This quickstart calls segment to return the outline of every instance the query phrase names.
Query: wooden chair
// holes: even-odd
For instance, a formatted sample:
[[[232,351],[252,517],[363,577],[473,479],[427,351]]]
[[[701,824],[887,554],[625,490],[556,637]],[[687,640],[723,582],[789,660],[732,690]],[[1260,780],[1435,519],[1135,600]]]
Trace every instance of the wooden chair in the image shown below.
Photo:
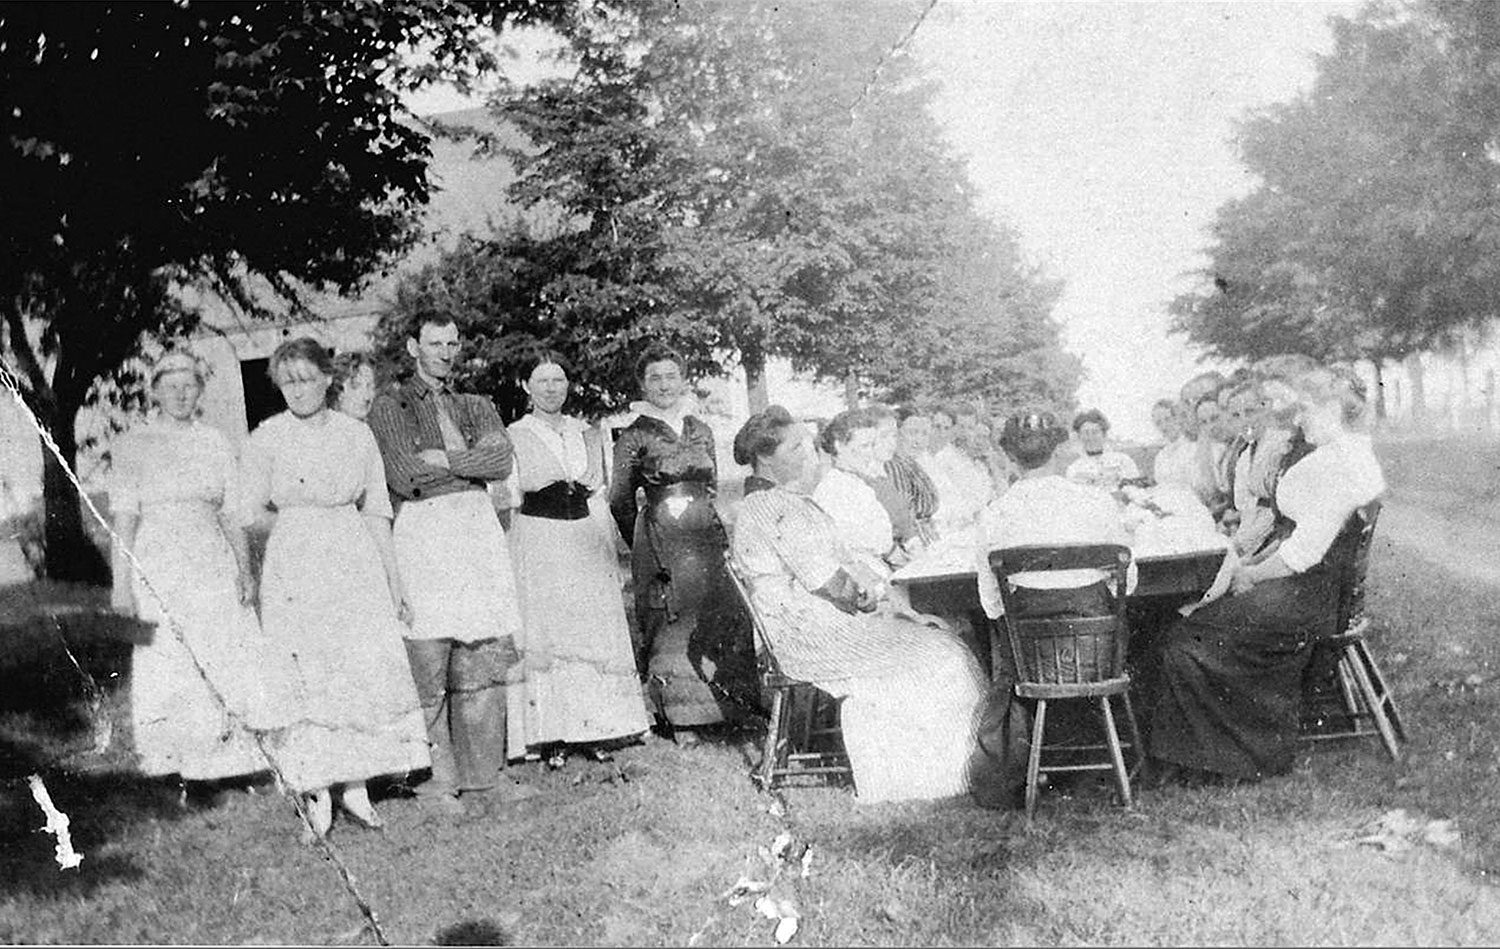
[[[999,636],[992,643],[992,665],[996,670],[1014,668],[1016,696],[1036,702],[1025,790],[1025,806],[1028,819],[1034,814],[1041,773],[1113,770],[1122,805],[1131,807],[1131,771],[1127,769],[1110,699],[1118,696],[1123,702],[1136,769],[1146,757],[1129,696],[1131,681],[1124,667],[1129,634],[1126,619],[1126,576],[1131,557],[1129,548],[1115,544],[1009,548],[990,552],[988,561],[999,583],[1005,611],[1002,621],[1012,656],[1004,657]],[[1112,603],[1107,612],[1086,616],[1046,615],[1033,604],[1028,611],[1010,577],[1022,572],[1096,569],[1104,574]],[[1045,744],[1048,702],[1086,700],[1100,711],[1104,743],[1049,746]],[[1044,603],[1049,596],[1073,594],[1073,589],[1052,591],[1027,588],[1027,599]],[[1044,758],[1069,759],[1054,763]],[[1108,752],[1102,761],[1099,752]]]
[[[1300,738],[1306,742],[1354,738],[1379,738],[1393,760],[1399,760],[1406,732],[1393,697],[1364,637],[1370,623],[1364,608],[1366,575],[1370,549],[1381,505],[1378,499],[1356,510],[1335,544],[1347,548],[1337,554],[1342,561],[1335,633],[1316,642],[1303,681],[1303,703]]]
[[[839,716],[840,702],[812,684],[789,677],[782,670],[776,658],[762,618],[750,595],[746,584],[726,550],[726,570],[752,621],[756,639],[758,672],[763,700],[769,698],[770,708],[761,761],[752,775],[762,790],[774,789],[787,780],[808,777],[853,782],[853,773],[843,742]]]

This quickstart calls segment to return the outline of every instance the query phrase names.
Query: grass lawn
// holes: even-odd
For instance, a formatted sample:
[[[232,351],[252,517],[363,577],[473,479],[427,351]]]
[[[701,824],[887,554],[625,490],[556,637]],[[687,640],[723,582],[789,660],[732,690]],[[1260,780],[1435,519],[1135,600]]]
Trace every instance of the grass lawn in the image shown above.
[[[380,806],[390,828],[380,835],[338,822],[332,838],[393,943],[498,935],[516,944],[773,945],[773,921],[725,896],[742,876],[765,880],[774,839],[790,833],[789,857],[810,848],[805,879],[795,858],[785,862],[772,895],[793,901],[802,917],[793,945],[1213,944],[1487,944],[1499,939],[1500,813],[1500,641],[1500,588],[1479,587],[1378,533],[1370,573],[1373,648],[1384,663],[1411,732],[1406,761],[1393,765],[1376,743],[1323,746],[1304,755],[1293,775],[1250,787],[1143,791],[1131,812],[1115,807],[1103,785],[1044,794],[1036,822],[956,801],[862,807],[842,788],[813,787],[759,794],[747,777],[759,736],[752,732],[682,749],[654,737],[604,763],[574,759],[558,771],[527,764],[519,772],[541,795],[510,807],[486,806],[464,824],[422,823],[414,803],[391,788]],[[121,631],[78,615],[64,620],[64,632],[105,693],[102,711],[116,726],[111,748],[96,754],[83,691],[48,625],[11,631],[0,664],[0,935],[3,942],[366,943],[373,940],[332,865],[300,843],[290,806],[271,792],[233,792],[217,809],[183,812],[172,791],[131,773]],[[86,859],[78,870],[59,871],[23,776],[42,772]],[[1378,819],[1399,807],[1419,822],[1450,819],[1463,836],[1456,846],[1388,836],[1389,849],[1357,843]]]

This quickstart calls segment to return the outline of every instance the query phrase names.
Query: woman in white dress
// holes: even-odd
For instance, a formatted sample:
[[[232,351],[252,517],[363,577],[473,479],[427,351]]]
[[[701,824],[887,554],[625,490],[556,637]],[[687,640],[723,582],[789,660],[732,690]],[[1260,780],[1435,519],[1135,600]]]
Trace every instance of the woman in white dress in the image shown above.
[[[113,554],[113,609],[156,625],[150,640],[134,646],[130,687],[133,736],[141,770],[148,775],[180,775],[185,783],[183,800],[212,789],[201,782],[256,773],[269,767],[249,729],[269,729],[279,724],[270,664],[259,661],[260,629],[251,608],[256,591],[244,531],[226,517],[225,501],[232,505],[238,483],[235,454],[223,434],[195,418],[205,379],[201,363],[183,350],[158,359],[150,375],[150,391],[159,411],[152,420],[122,437],[116,445],[109,493],[117,541]]]
[[[987,685],[977,662],[959,637],[894,608],[884,594],[888,586],[848,553],[828,515],[806,495],[814,461],[807,433],[782,407],[772,406],[748,420],[735,442],[753,462],[759,489],[746,496],[732,542],[734,566],[744,578],[780,664],[788,675],[811,683],[844,701],[841,710],[842,732],[861,803],[947,797],[973,790],[992,773],[978,740]]]
[[[521,698],[521,708],[512,707],[511,724],[522,726],[524,746],[531,748],[559,743],[592,744],[636,736],[649,727],[623,602],[615,545],[605,498],[602,442],[594,429],[562,412],[570,387],[563,358],[552,352],[534,359],[522,384],[531,401],[532,411],[509,427],[522,501],[514,520],[512,540],[523,624],[524,687],[512,691]]]
[[[326,397],[333,367],[326,350],[311,338],[283,342],[270,359],[270,372],[289,409],[265,421],[252,433],[245,456],[243,517],[258,518],[274,505],[277,517],[267,545],[260,590],[261,616],[267,636],[294,656],[299,713],[289,729],[281,762],[291,788],[306,795],[309,830],[320,837],[332,827],[332,785],[343,785],[342,807],[365,827],[382,826],[366,792],[366,779],[429,767],[426,733],[403,642],[400,615],[407,613],[390,540],[391,509],[381,458],[373,436],[367,426],[328,408]]]
[[[817,483],[811,497],[831,518],[841,540],[850,553],[857,554],[876,575],[888,576],[892,567],[908,560],[895,538],[891,518],[868,479],[884,475],[884,465],[877,453],[878,417],[867,410],[855,409],[841,412],[831,420],[820,435],[820,447],[832,457],[832,466]]]

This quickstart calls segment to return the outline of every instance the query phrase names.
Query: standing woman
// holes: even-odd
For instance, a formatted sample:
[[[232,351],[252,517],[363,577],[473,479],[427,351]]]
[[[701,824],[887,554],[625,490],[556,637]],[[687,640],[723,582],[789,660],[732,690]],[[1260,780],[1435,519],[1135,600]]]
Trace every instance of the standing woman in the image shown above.
[[[524,746],[596,743],[639,734],[649,727],[633,656],[613,538],[603,510],[591,510],[590,500],[603,497],[603,445],[595,429],[561,412],[570,388],[565,362],[556,353],[546,352],[531,361],[523,384],[533,410],[510,427],[522,500],[512,532],[522,621],[526,670],[522,713],[511,717],[524,728]]]
[[[118,543],[114,549],[112,603],[116,611],[157,624],[151,639],[133,648],[130,695],[134,740],[141,770],[148,775],[177,774],[197,792],[208,790],[199,783],[255,773],[268,768],[246,726],[262,729],[274,725],[274,684],[259,677],[271,674],[268,664],[254,661],[261,634],[252,608],[256,592],[245,531],[228,518],[226,506],[234,504],[238,481],[235,455],[224,435],[196,418],[205,379],[201,363],[186,351],[174,351],[158,359],[150,375],[150,393],[160,412],[149,423],[124,435],[115,448],[110,500]],[[223,697],[239,721],[232,720],[213,692]]]
[[[357,822],[372,828],[383,824],[369,801],[365,781],[374,776],[405,773],[430,766],[426,733],[402,638],[403,590],[396,569],[390,530],[392,512],[379,451],[369,427],[328,407],[327,394],[334,368],[325,348],[306,336],[282,343],[271,356],[269,371],[289,409],[265,421],[251,434],[245,460],[244,517],[256,518],[274,504],[277,513],[266,551],[260,594],[262,619],[267,635],[294,657],[299,694],[299,716],[287,733],[283,767],[289,785],[307,796],[310,832],[325,835],[332,824],[331,785],[343,784],[342,806]]]
[[[637,376],[646,400],[632,404],[640,416],[620,433],[614,451],[609,503],[622,536],[631,542],[636,618],[635,660],[638,670],[647,677],[659,712],[673,728],[709,725],[736,718],[756,704],[755,666],[749,619],[730,585],[723,559],[728,537],[713,505],[718,481],[713,430],[696,416],[679,354],[654,344],[637,361]],[[645,506],[638,507],[636,490],[644,488]]]

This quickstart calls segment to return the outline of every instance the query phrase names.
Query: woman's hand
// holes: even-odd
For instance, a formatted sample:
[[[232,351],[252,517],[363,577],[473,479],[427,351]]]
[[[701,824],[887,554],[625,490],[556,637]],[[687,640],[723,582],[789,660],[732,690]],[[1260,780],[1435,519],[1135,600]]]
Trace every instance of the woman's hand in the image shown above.
[[[115,583],[112,587],[110,605],[113,612],[123,616],[134,617],[138,615],[138,608],[133,590],[128,580],[122,583]]]
[[[238,573],[236,582],[239,601],[242,606],[251,607],[255,606],[258,596],[258,582],[252,571],[247,568],[242,568]]]
[[[1241,595],[1250,591],[1255,585],[1255,578],[1244,565],[1236,567],[1231,578],[1231,587],[1230,592],[1235,595]]]

